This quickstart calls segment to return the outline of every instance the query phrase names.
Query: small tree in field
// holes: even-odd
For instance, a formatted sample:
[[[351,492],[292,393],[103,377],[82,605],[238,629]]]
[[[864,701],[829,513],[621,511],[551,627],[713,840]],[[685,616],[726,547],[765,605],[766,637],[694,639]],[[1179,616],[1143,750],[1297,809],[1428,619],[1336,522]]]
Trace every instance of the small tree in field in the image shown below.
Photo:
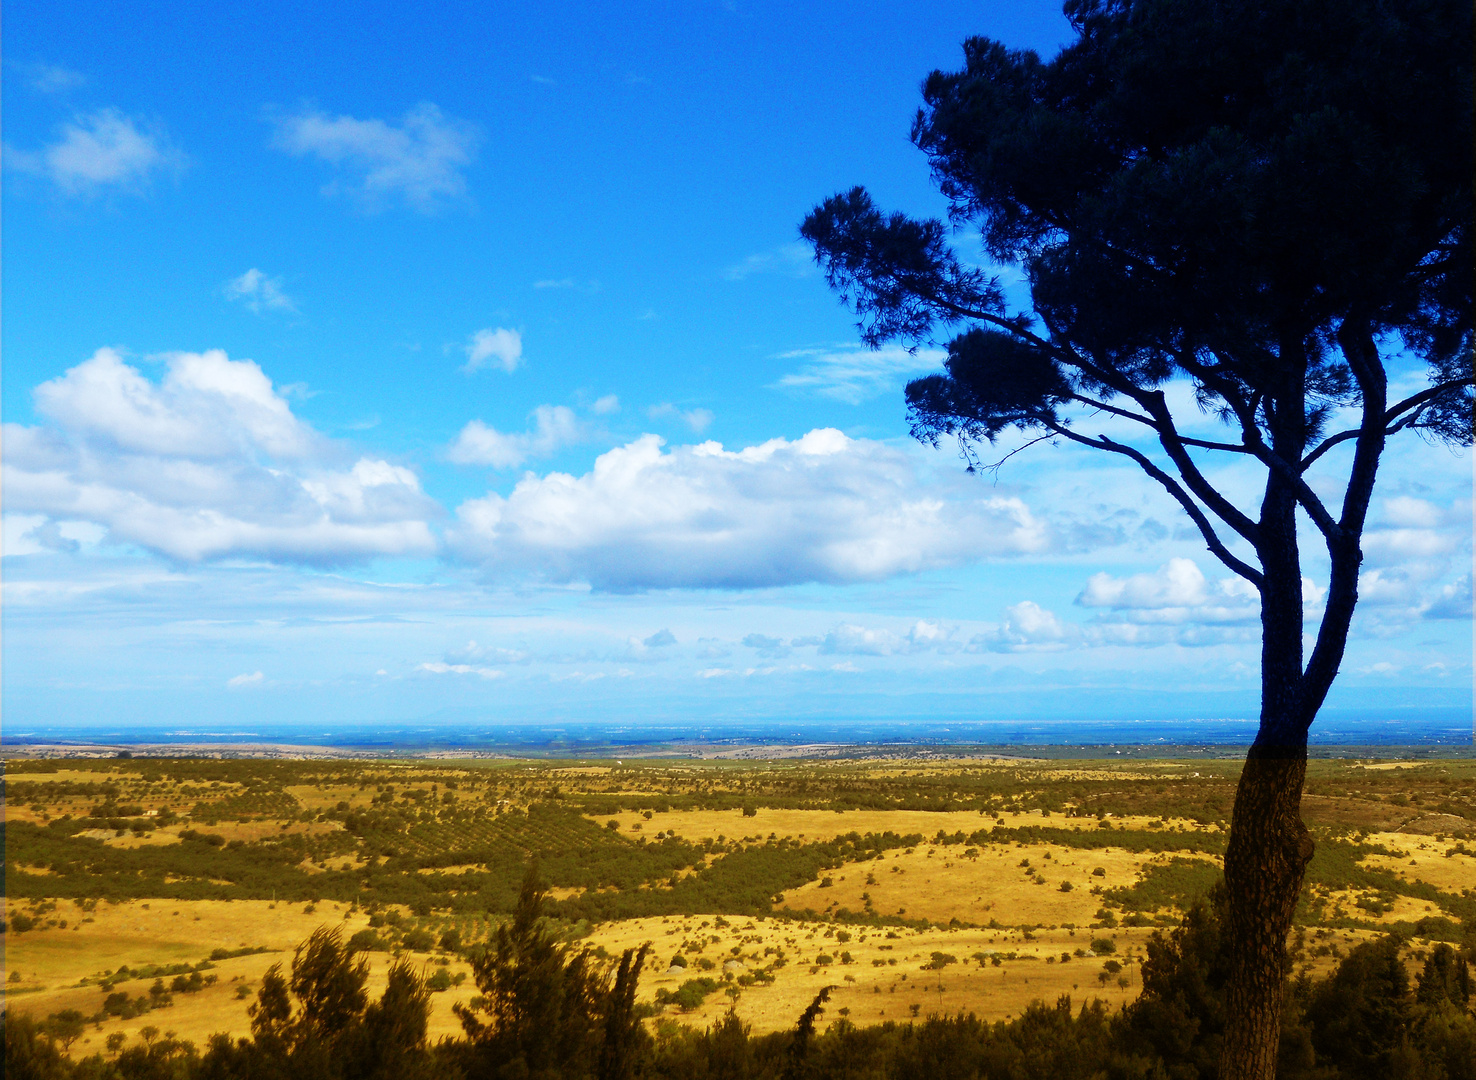
[[[467,1036],[463,1067],[468,1080],[486,1077],[518,1077],[534,1080],[629,1080],[650,1044],[635,997],[649,946],[626,950],[612,975],[587,948],[575,949],[559,941],[543,921],[545,892],[535,869],[528,870],[512,918],[498,928],[491,944],[472,958],[473,979],[484,996],[479,1003],[452,1006]]]
[[[998,281],[961,263],[947,245],[944,223],[882,213],[860,187],[826,200],[801,225],[832,285],[856,311],[866,343],[931,341],[938,326],[955,327],[944,371],[907,386],[913,435],[928,442],[956,436],[972,466],[978,447],[1007,429],[1122,456],[1134,462],[1181,505],[1216,558],[1260,593],[1262,630],[1261,722],[1238,787],[1225,866],[1229,974],[1222,1079],[1274,1075],[1285,937],[1313,845],[1299,815],[1308,733],[1341,663],[1356,602],[1366,515],[1386,440],[1402,432],[1469,446],[1472,430],[1472,7],[1456,0],[1071,0],[1065,7],[1078,39],[1050,62],[979,37],[964,43],[965,70],[928,76],[912,139],[927,153],[956,225],[977,225],[989,256],[1025,270],[1032,310],[1010,311]],[[1330,565],[1323,611],[1310,652],[1305,648],[1300,514],[1325,548]],[[1226,455],[1259,468],[1259,506],[1239,506],[1208,479],[1206,461]],[[1224,420],[1223,439],[1189,438],[1164,389],[1176,379],[1192,384],[1199,405]],[[1429,383],[1401,401],[1389,398],[1390,364],[1423,362]],[[1096,413],[1139,426],[1152,450],[1097,433],[1085,426]]]

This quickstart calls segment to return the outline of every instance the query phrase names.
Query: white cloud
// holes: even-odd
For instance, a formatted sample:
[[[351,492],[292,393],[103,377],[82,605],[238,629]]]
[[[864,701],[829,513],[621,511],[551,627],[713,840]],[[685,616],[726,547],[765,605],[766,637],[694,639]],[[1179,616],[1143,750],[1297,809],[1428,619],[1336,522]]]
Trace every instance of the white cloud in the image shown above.
[[[1406,495],[1399,495],[1378,501],[1376,519],[1364,535],[1363,544],[1367,565],[1375,567],[1422,562],[1430,564],[1427,574],[1443,572],[1451,555],[1471,541],[1471,503],[1469,498],[1457,498],[1451,505],[1441,506],[1428,500]]]
[[[59,94],[85,86],[88,80],[82,73],[60,66],[40,63],[23,65],[31,89],[41,93],[52,94]]]
[[[527,436],[500,432],[479,420],[472,420],[463,429],[446,454],[453,463],[472,465],[489,465],[499,468],[511,467],[521,464],[527,456],[524,442]]]
[[[694,408],[690,410],[682,410],[670,403],[661,403],[647,408],[647,416],[652,419],[661,419],[669,417],[676,417],[686,424],[696,434],[701,434],[708,428],[714,418],[714,414],[706,408]]]
[[[231,361],[222,350],[172,355],[163,383],[153,384],[112,348],[102,348],[86,361],[38,387],[34,394],[37,410],[67,432],[93,443],[108,443],[125,452],[206,458],[234,456],[246,445],[276,458],[303,458],[314,451],[319,437],[306,425],[300,422],[260,368],[252,361]]]
[[[478,330],[464,347],[468,359],[462,370],[469,375],[483,367],[498,367],[510,374],[515,371],[522,361],[522,342],[520,334],[514,330],[499,328]]]
[[[88,522],[50,520],[43,515],[6,513],[0,520],[0,555],[15,556],[51,552],[74,554],[82,549],[83,545],[94,546],[105,537],[105,531]]]
[[[1191,622],[1217,624],[1251,622],[1259,619],[1259,594],[1253,585],[1238,577],[1228,576],[1210,584],[1194,561],[1186,558],[1173,558],[1155,571],[1117,579],[1105,573],[1093,575],[1075,601],[1080,606],[1110,609],[1129,621],[1144,623],[1182,624]]]
[[[790,651],[781,638],[773,637],[758,633],[749,633],[742,638],[741,644],[749,648],[755,649],[760,656],[767,658],[782,658],[788,656]]]
[[[583,429],[573,411],[564,406],[543,405],[534,410],[532,427],[526,433],[514,434],[500,432],[479,420],[473,420],[466,425],[446,453],[451,462],[466,465],[483,465],[501,469],[518,466],[530,458],[546,456],[583,438]]]
[[[993,651],[1019,652],[1060,651],[1079,641],[1081,636],[1080,629],[1073,624],[1064,623],[1052,612],[1031,601],[1023,601],[1007,608],[1005,622],[989,634],[976,636],[971,643],[976,647],[983,645]]]
[[[1431,619],[1457,619],[1470,620],[1473,615],[1473,597],[1472,576],[1468,574],[1456,582],[1441,589],[1436,599],[1424,610],[1424,617]]]
[[[557,581],[586,581],[603,590],[685,587],[748,588],[800,583],[874,580],[983,558],[1039,551],[1048,546],[1046,529],[1017,498],[982,496],[962,483],[946,488],[923,486],[912,457],[877,441],[851,439],[835,429],[818,429],[795,441],[778,439],[730,453],[715,441],[663,451],[664,441],[652,434],[599,456],[592,471],[580,477],[562,473],[525,476],[507,497],[493,493],[461,504],[447,539],[452,551],[495,572],[524,569]]]
[[[225,285],[225,294],[228,299],[241,301],[251,311],[257,313],[269,310],[295,311],[295,304],[283,289],[281,278],[268,276],[258,269],[252,268]]]
[[[437,661],[420,663],[415,670],[429,674],[444,675],[475,675],[488,680],[497,679],[504,676],[504,672],[494,669],[464,664],[451,664]]]
[[[534,282],[533,288],[538,290],[553,289],[559,290],[575,288],[577,283],[573,278],[563,278],[561,279],[542,279]]]
[[[598,415],[608,415],[620,411],[620,403],[616,394],[610,394],[601,397],[594,402],[590,409],[594,413]]]
[[[819,641],[819,651],[823,654],[884,656],[917,653],[949,645],[952,632],[933,622],[918,620],[904,634],[885,629],[872,629],[849,623],[843,623]],[[796,640],[793,644],[800,645],[802,641]]]
[[[6,150],[6,164],[12,170],[44,177],[67,195],[94,195],[106,189],[140,190],[161,169],[183,165],[183,156],[172,147],[162,132],[115,109],[101,109],[75,118],[61,127],[59,140],[36,151]]]
[[[466,189],[464,171],[474,158],[479,135],[473,125],[445,116],[435,104],[423,103],[406,113],[397,126],[380,119],[360,119],[309,110],[278,119],[274,146],[296,156],[312,156],[339,167],[349,180],[331,182],[323,191],[331,195],[343,189],[358,198],[370,210],[397,196],[416,209],[430,212],[447,201],[463,199]]]
[[[750,633],[743,638],[741,643],[748,647],[763,650],[773,650],[783,647],[782,639],[775,637],[771,637],[758,633]]]
[[[492,646],[482,646],[472,639],[462,648],[447,653],[446,658],[449,663],[462,664],[472,661],[491,659],[503,663],[526,663],[530,658],[530,654],[525,651]]]
[[[641,640],[641,644],[646,648],[661,648],[675,645],[677,640],[673,633],[666,627]]]
[[[778,274],[790,277],[807,277],[816,273],[817,269],[808,245],[796,242],[781,246],[771,251],[751,255],[724,270],[724,276],[729,280],[741,280],[756,274]]]
[[[37,410],[47,422],[35,427],[5,424],[3,474],[7,510],[68,522],[89,522],[106,529],[110,541],[135,544],[184,562],[248,555],[298,562],[333,563],[379,555],[427,555],[436,549],[426,520],[439,511],[408,469],[366,456],[355,461],[292,414],[290,405],[253,361],[232,361],[220,350],[172,355],[163,378],[156,384],[107,348],[34,391]]]
[[[264,681],[264,673],[259,670],[253,673],[237,675],[227,680],[226,686],[231,689],[242,689],[260,686]]]
[[[936,349],[919,349],[915,354],[895,345],[873,351],[858,345],[838,350],[800,350],[784,354],[781,358],[802,360],[800,369],[779,379],[775,387],[807,391],[852,404],[897,390],[905,378],[941,370],[947,353]]]

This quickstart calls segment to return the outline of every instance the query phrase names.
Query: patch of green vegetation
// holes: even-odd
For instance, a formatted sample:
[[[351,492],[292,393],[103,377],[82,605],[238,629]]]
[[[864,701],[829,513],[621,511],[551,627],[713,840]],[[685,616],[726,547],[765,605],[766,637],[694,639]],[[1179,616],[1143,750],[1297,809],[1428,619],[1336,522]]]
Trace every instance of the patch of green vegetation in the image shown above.
[[[1167,862],[1146,866],[1134,885],[1105,890],[1102,895],[1103,901],[1117,906],[1127,913],[1154,912],[1171,907],[1186,910],[1197,900],[1207,895],[1224,874],[1219,866],[1206,860],[1175,857]]]

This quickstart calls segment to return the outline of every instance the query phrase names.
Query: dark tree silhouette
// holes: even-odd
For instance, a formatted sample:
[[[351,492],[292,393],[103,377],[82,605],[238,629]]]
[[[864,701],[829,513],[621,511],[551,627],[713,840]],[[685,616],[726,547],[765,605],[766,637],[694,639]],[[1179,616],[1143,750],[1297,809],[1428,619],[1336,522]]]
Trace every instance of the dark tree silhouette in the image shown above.
[[[526,875],[512,919],[498,928],[491,946],[471,958],[474,981],[484,996],[481,1004],[453,1006],[467,1036],[464,1071],[469,1079],[509,1077],[521,1080],[578,1080],[587,1076],[602,1080],[624,1080],[632,1074],[650,1043],[635,1002],[639,974],[650,946],[625,951],[614,974],[613,988],[606,969],[587,948],[574,949],[558,940],[542,920],[545,893],[534,867]]]
[[[370,1002],[367,992],[368,964],[343,945],[338,928],[319,927],[296,949],[289,977],[275,964],[264,975],[255,1003],[248,1009],[253,1039],[232,1040],[226,1035],[213,1036],[203,1067],[210,1080],[260,1080],[288,1076],[301,1080],[412,1080],[430,1075],[426,1043],[430,995],[422,977],[404,960],[395,961],[387,972],[386,990],[378,1002]]]
[[[809,1074],[808,1057],[814,1040],[819,1019],[824,1012],[834,986],[827,986],[822,988],[800,1016],[789,1045],[783,1072],[783,1080],[799,1080]]]
[[[955,327],[944,372],[907,386],[912,433],[926,442],[956,436],[972,470],[981,446],[1007,429],[1128,457],[1164,488],[1192,519],[1213,555],[1259,590],[1262,618],[1261,723],[1239,783],[1225,863],[1229,968],[1221,1076],[1270,1078],[1275,1068],[1285,936],[1313,844],[1299,816],[1308,733],[1340,666],[1356,601],[1366,515],[1386,440],[1402,431],[1469,446],[1472,427],[1472,6],[1456,0],[1071,0],[1065,7],[1078,39],[1050,62],[981,37],[965,42],[965,70],[928,76],[912,139],[927,155],[956,225],[977,225],[990,258],[1025,270],[1033,310],[1010,311],[1000,284],[953,254],[943,222],[881,212],[861,187],[825,200],[801,225],[832,285],[857,312],[866,343],[931,341],[939,327]],[[1310,655],[1305,651],[1300,514],[1309,522],[1331,562],[1323,612]],[[1184,379],[1228,429],[1222,441],[1187,437],[1163,388]],[[1259,507],[1241,507],[1209,481],[1205,462],[1228,455],[1263,470]],[[1391,402],[1390,366],[1423,362],[1430,376],[1424,390]],[[1142,428],[1143,446],[1090,432],[1090,416],[1106,414]]]

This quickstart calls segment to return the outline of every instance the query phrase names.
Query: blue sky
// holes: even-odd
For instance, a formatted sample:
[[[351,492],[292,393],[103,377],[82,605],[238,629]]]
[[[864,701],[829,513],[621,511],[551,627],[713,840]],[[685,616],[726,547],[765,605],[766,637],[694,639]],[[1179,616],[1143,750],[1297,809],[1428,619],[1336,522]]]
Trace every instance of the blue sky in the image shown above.
[[[797,241],[797,222],[826,194],[864,182],[882,205],[933,215],[943,207],[907,134],[924,75],[959,62],[961,40],[978,32],[1051,53],[1070,31],[1053,3],[894,5],[357,5],[108,5],[28,2],[8,7],[4,62],[4,724],[19,731],[363,729],[392,724],[784,724],[796,718],[902,721],[1254,715],[1257,645],[1254,601],[1205,552],[1175,507],[1132,469],[1064,448],[1035,447],[994,476],[965,476],[954,449],[927,450],[907,440],[901,385],[937,364],[936,353],[868,352]],[[1334,706],[1459,709],[1471,699],[1471,457],[1409,438],[1390,453],[1375,505],[1362,607]],[[1255,501],[1252,475],[1213,466],[1246,506]],[[1318,613],[1316,553],[1309,558],[1309,617]]]

